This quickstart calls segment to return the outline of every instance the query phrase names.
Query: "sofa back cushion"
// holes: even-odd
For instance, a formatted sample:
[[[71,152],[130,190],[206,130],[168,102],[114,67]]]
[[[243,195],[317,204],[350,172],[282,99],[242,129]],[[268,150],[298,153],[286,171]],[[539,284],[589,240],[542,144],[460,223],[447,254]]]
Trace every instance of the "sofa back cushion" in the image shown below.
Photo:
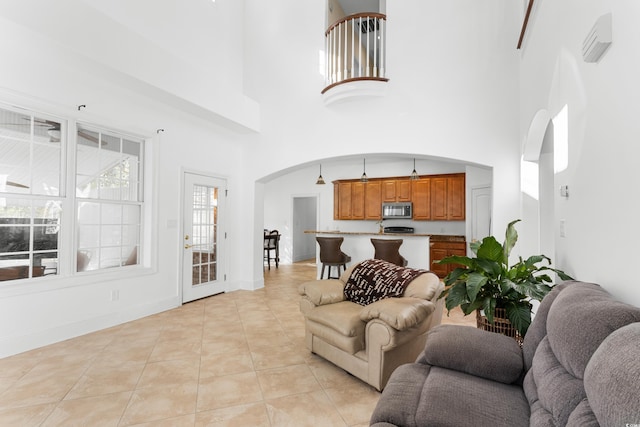
[[[528,371],[531,367],[533,357],[538,346],[542,340],[547,334],[546,324],[549,310],[553,302],[560,292],[572,282],[566,282],[562,284],[554,286],[549,294],[547,294],[536,310],[535,316],[530,325],[525,336],[522,349],[524,366],[525,371]]]
[[[615,300],[601,287],[592,283],[574,282],[559,289],[547,313],[546,334],[537,347],[532,362],[532,366],[525,379],[524,389],[531,406],[531,426],[550,425],[563,426],[568,424],[569,420],[585,422],[594,419],[587,398],[583,381],[586,367],[594,353],[605,339],[614,331],[628,324],[640,321],[640,309]]]
[[[606,338],[593,355],[586,368],[584,378],[584,385],[589,404],[599,424],[603,426],[621,426],[637,424],[640,420],[640,323],[636,322],[618,329]]]

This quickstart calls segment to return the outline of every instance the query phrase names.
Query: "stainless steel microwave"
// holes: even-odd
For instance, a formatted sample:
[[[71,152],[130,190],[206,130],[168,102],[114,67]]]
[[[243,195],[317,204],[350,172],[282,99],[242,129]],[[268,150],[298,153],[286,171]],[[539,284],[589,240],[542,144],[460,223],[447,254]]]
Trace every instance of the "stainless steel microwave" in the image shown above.
[[[382,208],[382,219],[412,219],[412,202],[397,202],[395,203],[383,203]]]

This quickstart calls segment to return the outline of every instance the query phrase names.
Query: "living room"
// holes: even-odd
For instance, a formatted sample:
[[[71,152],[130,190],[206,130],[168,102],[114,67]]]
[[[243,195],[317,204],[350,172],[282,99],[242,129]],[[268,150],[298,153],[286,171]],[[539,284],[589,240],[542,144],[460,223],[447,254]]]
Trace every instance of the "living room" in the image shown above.
[[[140,135],[149,142],[153,173],[149,238],[140,270],[120,276],[79,275],[3,285],[0,289],[0,356],[8,356],[181,306],[180,271],[183,243],[180,231],[180,183],[184,171],[203,172],[228,179],[227,264],[228,290],[254,290],[264,286],[262,259],[264,189],[269,181],[291,170],[309,168],[311,187],[319,164],[346,157],[402,153],[408,158],[443,159],[478,165],[493,171],[493,231],[499,233],[512,219],[523,218],[518,252],[537,253],[540,247],[539,202],[523,191],[523,155],[539,156],[549,125],[568,105],[568,166],[552,176],[554,206],[550,226],[555,251],[554,264],[578,279],[601,284],[621,301],[640,306],[640,292],[623,269],[612,268],[620,254],[635,254],[640,196],[622,184],[636,182],[635,160],[640,155],[638,109],[640,63],[636,43],[640,36],[638,4],[631,1],[535,1],[521,49],[515,49],[528,2],[461,0],[439,3],[411,0],[386,4],[388,81],[384,97],[366,98],[325,106],[320,93],[324,86],[319,53],[324,50],[326,2],[202,0],[179,5],[175,2],[72,0],[62,3],[5,1],[0,15],[0,52],[4,61],[0,73],[0,100],[4,104]],[[599,17],[609,12],[613,17],[613,42],[597,64],[582,59],[582,43]],[[568,198],[560,195],[560,187],[568,188]],[[116,290],[120,299],[110,300]]]

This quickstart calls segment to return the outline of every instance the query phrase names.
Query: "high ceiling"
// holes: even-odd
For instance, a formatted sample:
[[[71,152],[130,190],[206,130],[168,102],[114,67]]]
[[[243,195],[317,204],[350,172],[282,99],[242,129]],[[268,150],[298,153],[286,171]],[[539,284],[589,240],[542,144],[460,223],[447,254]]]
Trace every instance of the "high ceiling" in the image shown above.
[[[338,0],[344,11],[346,16],[357,13],[362,12],[385,12],[380,10],[380,0]]]

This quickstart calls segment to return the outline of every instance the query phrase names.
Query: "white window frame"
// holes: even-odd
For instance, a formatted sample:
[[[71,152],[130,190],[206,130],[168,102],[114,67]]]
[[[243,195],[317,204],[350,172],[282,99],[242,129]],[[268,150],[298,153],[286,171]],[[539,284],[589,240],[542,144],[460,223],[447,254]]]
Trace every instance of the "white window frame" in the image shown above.
[[[34,291],[40,288],[49,290],[88,284],[86,278],[92,277],[91,284],[98,275],[103,281],[154,273],[156,269],[157,249],[153,247],[157,239],[157,230],[152,228],[157,210],[157,201],[154,193],[156,174],[154,166],[157,154],[153,147],[154,137],[118,130],[101,124],[80,122],[71,117],[42,111],[57,109],[46,105],[39,108],[21,105],[24,102],[0,99],[0,108],[37,117],[51,118],[61,123],[61,140],[60,189],[58,198],[61,202],[62,210],[58,243],[58,257],[57,274],[47,276],[14,280],[0,281],[0,295],[8,295]],[[86,126],[140,141],[144,148],[139,160],[142,170],[139,175],[141,182],[139,231],[137,261],[137,265],[127,265],[120,268],[108,268],[79,273],[76,271],[78,234],[77,233],[76,163],[77,125]],[[11,193],[0,193],[0,197],[4,195],[15,196]],[[33,196],[25,195],[26,197],[37,198]]]

